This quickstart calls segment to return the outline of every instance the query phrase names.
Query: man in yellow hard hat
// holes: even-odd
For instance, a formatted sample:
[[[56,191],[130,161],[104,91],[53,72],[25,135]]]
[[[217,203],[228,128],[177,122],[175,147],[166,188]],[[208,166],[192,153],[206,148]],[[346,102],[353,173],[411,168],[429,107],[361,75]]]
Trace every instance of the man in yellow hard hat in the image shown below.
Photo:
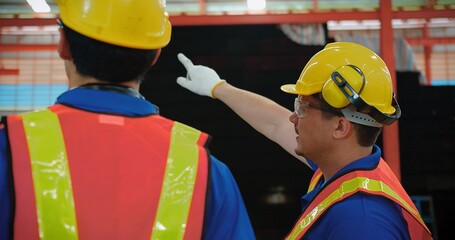
[[[155,62],[160,54],[160,50],[170,42],[171,26],[162,0],[137,1],[58,0],[60,15],[60,33],[59,54],[64,61],[70,89],[59,96],[55,104],[45,109],[4,117],[0,126],[0,239],[129,239],[256,239],[240,192],[233,176],[226,166],[209,153],[207,147],[209,135],[187,125],[159,116],[158,107],[143,98],[139,91],[140,84],[145,73]]]
[[[302,213],[285,239],[366,239],[370,240],[399,239],[432,239],[431,234],[421,218],[418,211],[400,183],[381,156],[381,150],[375,143],[383,127],[391,124],[400,117],[401,110],[393,95],[392,82],[388,69],[380,57],[370,50],[358,44],[346,42],[329,43],[311,58],[304,68],[296,84],[288,84],[281,87],[282,91],[296,95],[293,112],[262,96],[235,87],[222,80],[214,70],[205,66],[195,65],[183,54],[179,54],[178,58],[187,70],[187,77],[180,77],[176,80],[180,85],[198,94],[221,100],[254,128],[284,148],[314,171],[307,194],[302,197]]]

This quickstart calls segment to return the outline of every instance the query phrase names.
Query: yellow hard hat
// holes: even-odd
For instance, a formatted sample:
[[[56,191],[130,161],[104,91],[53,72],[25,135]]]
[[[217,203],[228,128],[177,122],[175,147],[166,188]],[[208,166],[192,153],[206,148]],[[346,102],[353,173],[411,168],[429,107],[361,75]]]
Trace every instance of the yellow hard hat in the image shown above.
[[[308,96],[313,94],[320,93],[325,101],[334,108],[343,109],[354,106],[357,111],[366,114],[373,118],[376,123],[371,124],[362,122],[362,124],[377,126],[390,124],[400,116],[401,112],[394,98],[392,80],[386,65],[380,57],[369,49],[359,44],[348,42],[337,42],[328,44],[325,48],[314,55],[305,66],[296,84],[287,84],[280,87],[284,92]]]
[[[165,9],[165,0],[148,0],[144,1],[124,0],[106,0],[102,1],[88,0],[56,0],[59,7],[60,16],[64,24],[75,31],[88,37],[107,43],[124,47],[140,49],[158,49],[164,47],[169,43],[171,34],[171,25],[169,21],[169,17]]]

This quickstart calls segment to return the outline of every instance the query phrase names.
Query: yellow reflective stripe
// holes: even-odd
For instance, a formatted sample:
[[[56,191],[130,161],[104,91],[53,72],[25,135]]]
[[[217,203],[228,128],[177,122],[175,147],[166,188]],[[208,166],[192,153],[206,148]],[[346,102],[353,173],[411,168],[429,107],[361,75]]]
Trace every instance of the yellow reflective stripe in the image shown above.
[[[298,235],[308,227],[321,213],[325,211],[328,206],[333,202],[341,198],[345,195],[354,192],[359,189],[365,189],[374,192],[383,192],[399,202],[410,212],[415,216],[419,216],[419,214],[391,188],[383,182],[363,177],[356,177],[356,178],[348,180],[342,183],[339,188],[334,191],[326,198],[322,201],[314,208],[301,220],[297,224],[289,235],[288,239],[296,239]]]
[[[174,240],[183,239],[185,231],[190,208],[196,178],[198,163],[198,156],[199,150],[197,144],[200,135],[200,131],[193,129],[175,121],[172,131],[170,146],[159,203],[151,238],[153,240],[158,239],[163,240],[172,239]]]
[[[41,111],[26,113],[22,115],[30,156],[33,182],[34,186],[40,239],[63,239],[67,240],[78,239],[77,225],[71,181],[68,164],[66,150],[60,125],[57,115],[49,110],[43,110]]]
[[[320,179],[322,175],[322,171],[319,171],[318,175],[314,177],[310,183],[307,193],[311,192],[315,187]]]

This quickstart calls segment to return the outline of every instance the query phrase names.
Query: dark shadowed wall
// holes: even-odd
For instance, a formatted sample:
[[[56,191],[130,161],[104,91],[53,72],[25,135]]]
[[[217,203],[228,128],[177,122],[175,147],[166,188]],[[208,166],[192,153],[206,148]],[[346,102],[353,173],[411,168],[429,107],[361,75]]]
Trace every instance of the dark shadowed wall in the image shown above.
[[[292,109],[294,96],[281,92],[278,88],[284,83],[295,83],[307,61],[324,46],[301,46],[287,39],[277,27],[272,25],[254,26],[185,27],[174,27],[171,44],[163,49],[161,57],[147,75],[141,89],[144,96],[158,106],[162,115],[190,125],[208,133],[213,137],[210,147],[211,153],[227,164],[237,180],[242,193],[258,239],[282,239],[292,227],[300,212],[299,198],[306,192],[308,183],[312,173],[309,169],[275,144],[252,129],[228,108],[219,101],[193,94],[176,84],[176,77],[185,75],[186,71],[176,58],[177,53],[182,52],[197,64],[207,65],[217,70],[220,76],[234,85],[267,96],[287,108]],[[455,197],[455,87],[421,87],[418,83],[418,73],[397,73],[398,93],[403,115],[399,123],[400,129],[400,146],[403,184],[410,194],[429,195],[434,199],[439,239],[450,239],[453,233],[448,224],[449,217],[455,214],[453,204]],[[378,143],[381,147],[382,138]]]

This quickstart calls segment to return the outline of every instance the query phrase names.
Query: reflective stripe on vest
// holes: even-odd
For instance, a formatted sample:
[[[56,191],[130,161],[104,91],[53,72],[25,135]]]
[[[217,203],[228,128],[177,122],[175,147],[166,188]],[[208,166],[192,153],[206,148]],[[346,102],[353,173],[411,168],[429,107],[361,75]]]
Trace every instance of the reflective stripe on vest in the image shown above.
[[[57,114],[49,110],[43,110],[35,112],[25,113],[22,117],[29,151],[36,202],[37,219],[40,239],[78,239],[77,220],[67,156],[60,124]],[[171,134],[171,140],[161,193],[152,233],[149,239],[184,239],[198,169],[199,147],[195,144],[200,140],[201,132],[174,121]]]
[[[162,189],[151,239],[183,239],[192,198],[196,176],[198,160],[198,147],[194,144],[199,140],[200,132],[190,128],[175,121],[172,131],[171,140]],[[191,164],[180,164],[179,159],[185,159]],[[179,229],[176,231],[168,231],[169,227],[171,229]]]
[[[70,175],[65,147],[58,117],[52,112],[48,110],[27,113],[22,115],[30,156],[36,203],[39,231],[39,235],[41,239],[78,239],[77,224],[74,206],[74,201]],[[59,213],[59,217],[56,217],[56,213]]]
[[[320,179],[323,175],[321,170],[320,169],[319,167],[313,175],[312,180],[311,178],[310,182],[307,193],[308,193],[315,189],[316,186]]]
[[[388,198],[399,204],[405,211],[413,216],[411,217],[404,216],[407,221],[416,221],[420,224],[411,224],[415,227],[418,226],[427,232],[426,236],[431,236],[418,211],[409,199],[403,199],[403,193],[398,192],[384,182],[373,178],[375,171],[355,171],[347,174],[332,182],[323,189],[320,194],[316,196],[304,212],[289,234],[285,239],[300,239],[326,210],[330,208],[331,206],[360,191],[367,192],[371,194],[380,195]],[[316,171],[310,183],[312,190],[319,180],[322,175],[321,171]],[[382,171],[387,168],[384,161],[381,158],[379,167]],[[328,191],[323,191],[328,189],[333,184],[335,184],[335,189]],[[337,185],[334,183],[340,183]]]

